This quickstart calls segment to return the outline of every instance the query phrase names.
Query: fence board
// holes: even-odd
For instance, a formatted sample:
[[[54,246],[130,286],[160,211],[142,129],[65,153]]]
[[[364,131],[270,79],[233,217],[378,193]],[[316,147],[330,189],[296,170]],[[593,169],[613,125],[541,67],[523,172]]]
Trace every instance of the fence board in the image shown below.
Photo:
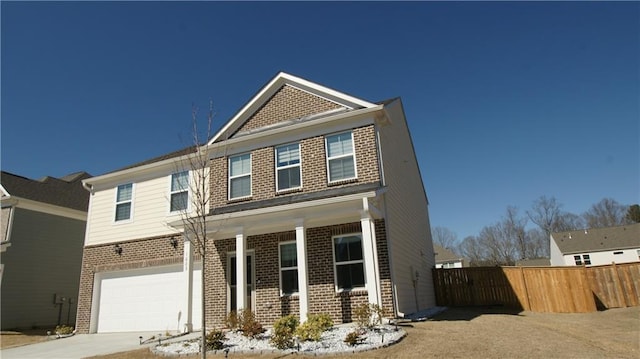
[[[640,262],[589,267],[482,267],[443,269],[434,269],[433,274],[437,305],[448,306],[503,305],[509,307],[540,312],[591,312],[600,309],[640,305]]]

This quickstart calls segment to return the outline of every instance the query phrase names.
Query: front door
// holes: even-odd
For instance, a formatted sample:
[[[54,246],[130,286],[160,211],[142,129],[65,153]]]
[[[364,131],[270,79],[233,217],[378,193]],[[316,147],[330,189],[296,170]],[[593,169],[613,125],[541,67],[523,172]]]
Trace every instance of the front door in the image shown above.
[[[229,287],[228,296],[228,311],[237,311],[237,294],[236,285],[237,281],[236,270],[236,257],[235,253],[231,253],[229,258],[228,265],[228,289]],[[246,255],[246,278],[247,288],[246,292],[247,296],[245,303],[246,303],[246,308],[254,311],[255,301],[254,264],[254,256],[252,252]]]

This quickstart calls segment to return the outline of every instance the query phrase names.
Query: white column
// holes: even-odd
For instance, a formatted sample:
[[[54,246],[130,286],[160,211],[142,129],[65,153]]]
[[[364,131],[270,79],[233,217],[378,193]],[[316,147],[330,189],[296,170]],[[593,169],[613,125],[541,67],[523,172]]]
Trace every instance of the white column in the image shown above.
[[[193,331],[193,324],[192,322],[193,312],[193,251],[192,244],[187,233],[184,234],[183,253],[183,267],[184,299],[183,306],[184,310],[183,314],[184,326],[184,332],[188,333]]]
[[[301,323],[305,322],[307,318],[309,304],[308,295],[308,281],[307,258],[307,250],[305,230],[305,226],[301,223],[295,227],[296,235],[297,266],[298,274],[298,288],[300,319]]]
[[[377,252],[374,248],[375,244],[375,233],[373,230],[373,221],[367,213],[363,213],[361,220],[362,236],[362,243],[365,267],[365,275],[366,287],[368,294],[368,300],[370,304],[382,305],[379,301],[379,294],[378,275],[375,264],[376,260],[375,256]]]
[[[242,229],[240,229],[236,236],[236,293],[237,311],[239,312],[243,309],[247,308],[246,298],[247,296],[246,269],[246,243]]]

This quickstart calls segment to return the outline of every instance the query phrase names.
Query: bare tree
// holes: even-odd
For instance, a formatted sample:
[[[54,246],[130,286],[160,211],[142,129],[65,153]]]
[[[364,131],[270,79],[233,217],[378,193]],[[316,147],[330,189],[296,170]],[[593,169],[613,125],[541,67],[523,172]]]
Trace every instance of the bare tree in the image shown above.
[[[531,210],[526,212],[531,221],[539,226],[544,232],[547,238],[550,238],[550,234],[555,231],[561,212],[561,206],[554,197],[548,198],[546,196],[542,196],[535,201]]]
[[[583,214],[586,223],[589,228],[596,228],[616,226],[625,224],[625,216],[627,211],[627,207],[610,198],[605,198],[593,205],[588,211]]]
[[[531,248],[526,235],[525,229],[527,222],[527,218],[521,217],[518,214],[518,208],[511,206],[507,206],[507,213],[503,221],[503,226],[504,234],[508,239],[510,243],[514,243],[516,247],[519,259],[531,258],[531,254],[530,252]]]
[[[456,233],[445,227],[437,227],[432,228],[432,237],[434,244],[437,244],[444,248],[454,251],[458,243],[458,241]]]
[[[549,257],[550,250],[549,245],[550,238],[546,236],[544,232],[539,228],[533,228],[528,230],[526,234],[529,247],[530,258],[538,258]]]
[[[486,258],[486,252],[479,242],[476,236],[469,236],[464,238],[458,246],[458,252],[462,255],[467,259],[468,259],[471,266],[476,265],[481,262]]]
[[[640,223],[640,205],[636,204],[630,206],[629,207],[625,216],[627,223],[631,224],[634,223]]]

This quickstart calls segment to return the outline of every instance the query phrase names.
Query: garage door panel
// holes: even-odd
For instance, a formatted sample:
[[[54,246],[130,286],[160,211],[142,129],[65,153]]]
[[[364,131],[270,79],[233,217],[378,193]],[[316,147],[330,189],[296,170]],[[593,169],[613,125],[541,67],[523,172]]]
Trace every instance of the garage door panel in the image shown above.
[[[104,273],[99,282],[100,289],[98,323],[97,332],[141,331],[182,331],[186,319],[182,302],[184,295],[184,275],[181,265],[140,269],[128,271]],[[200,267],[196,266],[194,272],[193,295],[193,323],[195,328],[199,327],[201,310],[199,305],[201,292],[200,273]]]

